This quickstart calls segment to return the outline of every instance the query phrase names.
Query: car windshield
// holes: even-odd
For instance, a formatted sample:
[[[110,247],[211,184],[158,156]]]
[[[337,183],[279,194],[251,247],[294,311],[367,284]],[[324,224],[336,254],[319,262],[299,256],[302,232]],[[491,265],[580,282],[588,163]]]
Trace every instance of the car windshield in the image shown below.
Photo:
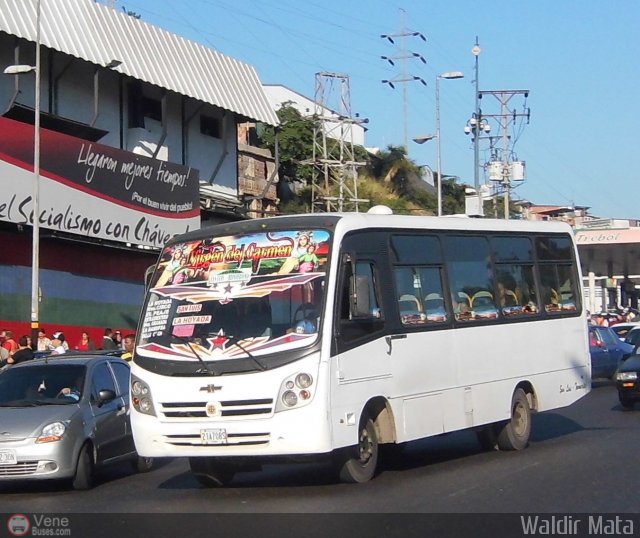
[[[72,404],[78,402],[82,396],[86,369],[85,365],[65,364],[52,364],[47,364],[11,367],[0,374],[0,406],[25,407],[43,405],[59,405]]]
[[[200,361],[213,362],[248,358],[262,360],[276,353],[309,345],[317,340],[322,317],[330,235],[327,231],[315,229],[269,232],[195,240],[166,248],[152,278],[143,316],[136,353],[137,357],[189,362]],[[255,367],[269,367],[262,363],[253,361]]]

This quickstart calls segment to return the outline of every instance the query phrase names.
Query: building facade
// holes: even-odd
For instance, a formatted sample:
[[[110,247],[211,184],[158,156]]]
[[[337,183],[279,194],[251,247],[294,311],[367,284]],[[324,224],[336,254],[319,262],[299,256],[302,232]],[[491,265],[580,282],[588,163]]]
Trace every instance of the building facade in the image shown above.
[[[144,269],[155,262],[158,250],[170,236],[198,227],[246,217],[245,204],[263,209],[278,202],[267,187],[269,165],[273,171],[273,159],[249,148],[240,149],[238,126],[249,121],[277,125],[278,121],[253,67],[92,0],[0,0],[0,66],[36,66],[36,41],[40,42],[40,61],[36,72],[0,77],[0,232],[4,247],[0,259],[0,325],[19,334],[28,334],[31,315],[32,220],[37,206],[39,222],[39,324],[49,330],[65,330],[71,345],[84,329],[98,340],[104,327],[134,331],[144,292]],[[35,109],[40,109],[38,177],[35,173]],[[254,175],[240,174],[239,161]],[[40,84],[39,97],[35,97],[36,75]]]

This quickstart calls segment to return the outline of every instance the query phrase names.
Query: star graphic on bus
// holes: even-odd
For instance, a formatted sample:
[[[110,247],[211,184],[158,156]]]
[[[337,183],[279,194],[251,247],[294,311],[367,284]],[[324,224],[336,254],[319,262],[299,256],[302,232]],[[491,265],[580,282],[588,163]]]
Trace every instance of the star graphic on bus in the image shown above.
[[[212,352],[217,349],[221,349],[224,353],[226,344],[230,339],[225,336],[223,328],[221,328],[215,337],[206,339],[211,345],[210,351]]]

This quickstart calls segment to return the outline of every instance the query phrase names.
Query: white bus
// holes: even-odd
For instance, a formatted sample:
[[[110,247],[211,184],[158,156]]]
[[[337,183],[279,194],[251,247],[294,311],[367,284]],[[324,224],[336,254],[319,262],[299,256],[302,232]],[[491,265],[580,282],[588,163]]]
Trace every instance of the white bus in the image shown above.
[[[374,476],[381,446],[397,447],[415,439],[472,428],[484,449],[522,450],[529,442],[532,413],[559,408],[573,403],[590,391],[590,361],[577,253],[570,228],[566,224],[457,218],[445,218],[353,213],[286,216],[211,226],[174,238],[165,246],[147,291],[131,370],[132,424],[137,451],[143,457],[189,457],[191,471],[203,485],[226,484],[236,472],[268,461],[331,456],[342,481],[363,483]]]

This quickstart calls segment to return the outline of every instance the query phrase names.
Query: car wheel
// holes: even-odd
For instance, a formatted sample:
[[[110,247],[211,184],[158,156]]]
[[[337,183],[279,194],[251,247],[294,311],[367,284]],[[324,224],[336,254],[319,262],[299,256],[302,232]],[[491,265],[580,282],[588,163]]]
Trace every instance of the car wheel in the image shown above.
[[[500,450],[522,450],[528,445],[531,429],[531,413],[528,400],[525,392],[521,389],[517,389],[513,394],[511,406],[511,418],[499,429],[497,437],[497,445]]]
[[[75,475],[72,482],[73,488],[77,490],[85,490],[90,489],[93,485],[93,468],[94,468],[91,448],[89,443],[85,443],[81,449],[78,458]]]
[[[363,483],[372,479],[376,470],[379,452],[379,447],[374,424],[370,418],[363,417],[363,423],[360,428],[358,443],[355,447],[349,447],[345,449],[338,450],[336,454],[337,458],[336,464],[337,464],[340,480],[349,483]]]
[[[626,410],[634,410],[635,400],[627,397],[619,396],[619,401],[622,407]]]
[[[154,462],[153,458],[147,457],[137,456],[133,461],[133,466],[135,471],[139,473],[144,473],[148,472],[152,469]]]
[[[209,488],[221,487],[229,484],[235,475],[235,468],[230,464],[218,461],[216,458],[200,457],[190,457],[189,462],[190,468],[192,473],[198,482],[203,486]]]

